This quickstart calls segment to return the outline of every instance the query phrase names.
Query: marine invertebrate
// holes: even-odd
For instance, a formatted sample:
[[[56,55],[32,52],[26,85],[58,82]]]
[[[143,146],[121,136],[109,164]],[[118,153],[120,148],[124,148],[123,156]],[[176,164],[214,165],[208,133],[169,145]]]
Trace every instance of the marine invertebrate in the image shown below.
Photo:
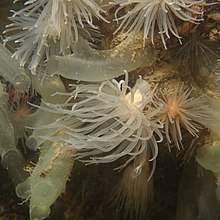
[[[29,89],[31,82],[29,77],[24,68],[23,68],[19,66],[19,62],[14,58],[10,57],[12,56],[12,54],[4,45],[0,44],[0,66],[1,66],[0,70],[0,74],[3,78],[11,83],[17,91],[21,91],[23,90],[27,91]]]
[[[203,33],[200,31],[201,27],[197,26],[194,27],[194,28],[189,31],[191,32],[187,34],[189,35],[182,38],[183,45],[174,48],[174,56],[181,59],[181,63],[186,67],[189,67],[189,69],[194,75],[198,74],[198,72],[205,71],[204,68],[206,68],[207,76],[211,70],[212,72],[213,66],[220,57],[220,54],[218,46],[218,42],[213,41],[209,40],[208,35],[209,34]],[[184,68],[187,70],[188,72],[188,68]]]
[[[196,156],[196,161],[204,168],[211,171],[215,175],[216,179],[215,181],[216,183],[216,195],[219,202],[220,200],[220,184],[219,186],[220,180],[220,171],[219,167],[220,159],[219,161],[220,151],[220,143],[219,136],[215,134],[217,133],[211,132],[211,137],[202,147],[198,148]]]
[[[54,56],[50,58],[48,62],[47,69],[50,75],[60,75],[66,78],[71,79],[87,81],[101,81],[114,78],[120,76],[124,74],[124,70],[131,71],[146,65],[154,60],[153,59],[154,51],[149,47],[144,49],[142,48],[134,50],[136,43],[131,42],[129,45],[124,46],[124,42],[112,49],[106,50],[97,50],[93,49],[89,46],[88,42],[81,38],[75,45],[74,48],[74,53],[66,56]]]
[[[122,0],[120,1],[116,1],[120,3],[120,7],[116,11],[116,15],[120,10],[133,3],[136,4],[126,14],[118,18],[116,16],[116,20],[121,22],[116,32],[124,32],[130,36],[130,37],[135,36],[143,27],[144,31],[143,43],[145,46],[145,41],[148,37],[150,32],[152,44],[154,41],[154,37],[155,25],[156,23],[158,28],[158,32],[160,35],[164,46],[167,50],[165,37],[170,38],[169,32],[171,33],[180,40],[181,38],[178,33],[177,27],[176,27],[174,15],[180,19],[184,21],[188,21],[193,23],[197,23],[202,21],[201,15],[203,13],[193,8],[193,6],[201,4],[205,1],[203,0],[198,1],[194,0],[140,0],[130,0],[126,1]]]
[[[219,203],[216,197],[215,189],[216,187],[216,183],[215,178],[211,172],[200,167],[202,174],[198,176],[198,164],[193,162],[184,167],[181,172],[180,183],[178,191],[178,196],[176,216],[176,220],[192,220],[196,219],[213,220],[217,220],[219,215]]]
[[[98,199],[97,203],[92,200],[87,189],[88,181],[78,181],[70,183],[74,190],[67,191],[68,199],[68,207],[62,203],[68,210],[59,210],[59,204],[55,207],[60,214],[60,219],[64,219],[69,212],[69,206],[73,207],[78,204],[74,212],[81,209],[80,214],[71,218],[79,219],[85,217],[96,219],[106,218],[105,216],[99,217],[83,210],[93,209],[101,212],[104,208],[106,196],[102,201],[96,191],[98,187],[102,195],[116,185],[117,173],[106,172],[106,168],[116,167],[123,168],[125,172],[118,192],[121,196],[120,204],[125,203],[123,211],[133,210],[126,216],[134,219],[141,218],[145,213],[151,191],[152,175],[157,158],[157,171],[154,176],[155,195],[152,208],[155,212],[145,217],[149,219],[174,219],[176,205],[172,198],[177,198],[177,184],[179,177],[178,159],[162,147],[164,143],[158,144],[164,132],[166,139],[166,129],[162,130],[163,124],[159,121],[165,106],[162,95],[158,94],[158,106],[155,97],[156,86],[150,86],[151,82],[163,89],[162,94],[167,97],[176,91],[169,89],[178,83],[185,82],[194,90],[185,101],[188,105],[189,100],[195,100],[193,94],[206,92],[205,88],[199,91],[193,80],[189,82],[188,75],[181,75],[171,57],[165,51],[146,43],[150,50],[146,47],[141,50],[141,60],[138,55],[142,44],[142,37],[137,47],[121,47],[120,52],[117,46],[109,51],[100,51],[106,43],[112,46],[122,40],[123,36],[119,35],[112,41],[112,30],[115,29],[115,23],[105,29],[103,21],[97,23],[103,30],[104,37],[98,50],[94,50],[81,44],[80,39],[75,43],[77,37],[71,25],[71,37],[69,37],[63,20],[59,23],[63,32],[59,33],[51,20],[44,17],[53,15],[46,13],[46,9],[57,9],[53,19],[57,22],[63,9],[62,3],[70,4],[75,0],[32,0],[23,11],[17,12],[12,16],[12,25],[8,27],[8,33],[13,35],[6,40],[17,40],[20,47],[17,51],[17,57],[22,62],[28,73],[28,64],[33,73],[30,77],[32,86],[41,95],[43,100],[35,113],[27,115],[25,110],[21,122],[15,119],[15,124],[19,126],[25,124],[27,129],[31,129],[30,136],[25,136],[26,146],[38,152],[30,152],[35,157],[40,153],[39,159],[28,178],[16,188],[17,194],[28,201],[31,218],[36,219],[44,218],[49,215],[51,205],[65,188],[65,184],[73,162],[72,156],[88,163],[106,163],[115,162],[108,166],[86,166],[78,164],[72,174],[80,173],[79,179],[87,178],[95,183],[88,187]],[[3,156],[0,164],[9,169],[9,175],[16,178],[21,174],[23,180],[23,164],[17,163],[23,160],[20,150],[16,148],[17,143],[15,126],[11,122],[11,115],[4,114],[8,109],[1,105],[5,100],[0,98],[1,139],[0,151]],[[199,136],[198,141],[202,145],[202,136],[208,129],[197,132],[200,128],[200,123],[220,133],[218,127],[213,122],[213,118],[206,124],[207,119],[206,102],[193,106],[192,116],[181,110],[181,114],[195,127],[189,127]],[[178,42],[179,37],[184,33],[179,31],[178,19],[167,4],[173,2],[188,2],[189,9],[183,7],[176,13],[182,12],[194,18],[199,19],[199,14],[189,11],[200,9],[199,1],[176,1],[160,1],[168,12],[164,13],[171,24],[174,18],[177,29],[178,39],[174,38],[174,42]],[[166,29],[161,24],[162,33],[158,30],[160,18],[156,17],[157,8],[153,8],[153,4],[157,0],[147,1],[155,11],[148,18],[157,19],[149,25],[149,38],[151,29],[158,38],[162,35],[166,44]],[[183,140],[178,140],[179,148],[186,143],[191,134],[180,120],[178,127]],[[82,17],[83,28],[75,12],[71,12],[75,17],[79,37],[84,34],[80,30],[88,30],[88,26],[92,28]],[[124,69],[130,70],[130,64],[133,68],[129,78],[121,76],[116,80],[103,81],[122,74]],[[141,5],[135,1],[118,14]],[[79,199],[69,199],[69,191],[75,191]],[[205,110],[204,117],[194,117],[201,109]],[[202,214],[202,204],[211,204],[202,200],[197,213]],[[171,144],[175,143],[171,134],[171,130],[167,129]],[[137,17],[133,18],[123,32],[127,31]],[[114,16],[112,13],[117,6],[108,10],[110,19]],[[7,74],[2,76],[11,80],[16,75]],[[25,161],[28,165],[30,153],[28,149]],[[68,72],[63,66],[68,59]],[[156,62],[145,61],[145,55],[151,61],[153,57]],[[208,24],[200,25],[202,32]],[[94,83],[82,81],[88,79],[92,81],[101,81]],[[13,142],[13,147],[6,147],[7,143]],[[204,19],[208,18],[209,13],[206,9]],[[131,44],[136,39],[127,37]],[[173,119],[169,114],[173,121],[178,120],[177,113]],[[136,81],[140,72],[143,77]],[[103,213],[114,214],[105,209]],[[169,29],[167,25],[167,33],[173,35]],[[160,158],[156,156],[160,147]],[[78,70],[85,70],[83,76]],[[41,66],[44,71],[47,64],[46,72],[41,72]],[[216,123],[220,120],[216,113]],[[78,196],[82,187],[82,197]],[[134,64],[132,58],[138,58]],[[75,50],[79,45],[79,53]],[[73,63],[75,70],[71,72]],[[115,218],[108,215],[109,220]],[[82,199],[84,204],[77,202]],[[69,82],[75,84],[69,87]],[[84,170],[90,170],[85,175]],[[93,20],[97,16],[91,15]],[[170,129],[172,124],[168,120]],[[191,7],[191,2],[196,2]],[[4,70],[5,61],[2,64]],[[111,74],[105,70],[111,70]],[[94,209],[92,202],[96,205]]]
[[[159,100],[163,105],[159,118],[162,123],[164,124],[164,128],[167,141],[170,143],[173,141],[177,148],[180,150],[180,146],[182,146],[182,128],[185,128],[192,136],[197,137],[197,134],[202,127],[198,121],[201,121],[201,119],[205,118],[207,119],[209,114],[207,100],[203,97],[200,96],[195,98],[191,97],[191,89],[185,89],[183,84],[180,86],[176,87],[172,94],[165,94],[161,91]]]
[[[132,219],[132,216],[135,216],[135,219],[138,220],[144,219],[146,215],[146,211],[150,202],[151,202],[153,191],[153,178],[149,179],[148,179],[150,175],[150,166],[149,161],[145,161],[141,174],[137,176],[135,172],[134,173],[133,165],[129,165],[129,166],[125,168],[122,178],[117,186],[113,195],[113,199],[117,201],[120,211],[124,206],[124,212],[123,219]]]
[[[45,128],[57,128],[57,133],[60,129],[64,134],[63,136],[41,136],[46,139],[65,142],[69,145],[72,144],[73,148],[78,151],[78,158],[89,156],[92,159],[85,159],[92,163],[107,163],[112,162],[127,155],[131,157],[121,167],[125,166],[136,157],[139,156],[139,163],[136,164],[135,171],[138,175],[148,155],[152,155],[150,161],[155,161],[158,153],[157,141],[161,141],[162,135],[159,128],[163,127],[155,118],[160,109],[153,106],[154,89],[144,80],[140,78],[137,80],[133,88],[129,87],[128,82],[128,75],[126,74],[125,79],[118,82],[115,80],[109,81],[105,81],[100,84],[76,85],[73,86],[74,90],[69,93],[56,93],[62,95],[66,95],[68,98],[67,103],[56,105],[49,103],[45,103],[46,107],[42,108],[48,111],[62,115],[55,122],[45,126]],[[81,126],[79,128],[79,122],[81,122]],[[159,140],[156,139],[158,135]]]
[[[219,202],[220,200],[220,189],[219,185],[220,181],[220,170],[219,166],[220,162],[220,134],[219,123],[220,119],[219,116],[220,102],[219,100],[211,99],[209,97],[208,102],[210,106],[210,118],[207,120],[200,119],[203,124],[210,129],[210,133],[206,137],[205,142],[202,146],[197,149],[196,156],[196,161],[204,168],[211,171],[214,175],[216,178],[215,182],[216,184],[216,195]]]
[[[39,160],[30,177],[29,177],[23,182],[19,184],[16,188],[16,192],[19,197],[27,200],[28,198],[30,201],[30,219],[45,219],[50,213],[50,207],[65,189],[66,182],[71,172],[73,166],[74,160],[72,157],[74,153],[71,150],[65,149],[61,143],[53,142],[45,142],[43,146],[41,146],[41,154]]]
[[[201,31],[203,27],[203,25],[193,27],[188,34],[182,40],[183,44],[175,46],[173,51],[174,55],[179,63],[181,70],[185,73],[190,71],[194,79],[198,86],[202,88],[207,88],[208,90],[215,91],[217,87],[219,91],[219,78],[218,74],[219,70],[219,65],[217,62],[220,58],[219,42],[214,40],[210,40],[208,34]]]
[[[207,110],[208,112],[208,117],[198,118],[198,122],[204,126],[208,128],[212,131],[219,137],[220,137],[220,131],[219,127],[220,121],[219,113],[220,107],[220,101],[215,99],[209,98],[211,97],[206,97],[206,102],[208,106]]]
[[[39,149],[41,144],[45,142],[45,139],[37,138],[32,138],[34,137],[38,137],[42,135],[50,135],[56,133],[56,128],[54,129],[55,128],[47,129],[49,128],[41,129],[37,129],[37,128],[50,124],[58,119],[60,116],[59,114],[55,113],[48,112],[44,110],[45,105],[43,102],[40,104],[40,108],[32,103],[32,107],[37,107],[37,111],[32,114],[25,117],[23,122],[26,126],[26,128],[30,127],[34,127],[32,135],[32,136],[26,138],[26,143],[29,148],[33,150]],[[56,92],[64,93],[66,91],[64,85],[59,76],[55,76],[45,75],[45,71],[39,72],[39,68],[38,70],[38,74],[36,75],[32,75],[31,80],[32,78],[32,85],[35,90],[39,93],[44,101],[49,103],[58,105],[60,103],[64,103],[68,97],[64,96],[54,96],[53,94]]]
[[[12,122],[8,109],[7,110],[8,95],[7,93],[3,91],[3,87],[1,83],[0,86],[0,121],[1,119],[0,128],[0,152],[1,164],[7,171],[15,186],[19,183],[23,181],[27,177],[27,173],[25,172],[23,168],[24,164],[24,159],[21,153],[17,148],[16,146],[17,144],[17,140],[15,136],[15,129]]]
[[[13,40],[21,45],[15,52],[13,56],[20,60],[21,67],[22,66],[29,62],[31,56],[31,60],[28,66],[34,73],[41,60],[44,61],[48,59],[50,55],[55,55],[59,54],[63,55],[71,53],[74,42],[78,40],[78,35],[84,31],[84,35],[89,33],[88,25],[94,29],[98,29],[93,23],[93,17],[103,20],[107,22],[100,12],[105,12],[92,0],[77,0],[71,1],[67,0],[63,1],[59,0],[31,0],[26,2],[27,6],[19,11],[13,13],[15,14],[9,19],[13,22],[7,26],[5,33],[12,31],[20,31],[12,35],[5,39],[5,42]]]
[[[33,107],[29,104],[28,103],[29,97],[30,99],[30,94],[26,93],[25,91],[17,92],[16,91],[12,85],[9,85],[8,91],[9,95],[8,105],[8,109],[12,124],[13,124],[15,136],[17,138],[21,138],[26,137],[26,132],[25,125],[23,120],[30,114],[32,113],[37,109]]]

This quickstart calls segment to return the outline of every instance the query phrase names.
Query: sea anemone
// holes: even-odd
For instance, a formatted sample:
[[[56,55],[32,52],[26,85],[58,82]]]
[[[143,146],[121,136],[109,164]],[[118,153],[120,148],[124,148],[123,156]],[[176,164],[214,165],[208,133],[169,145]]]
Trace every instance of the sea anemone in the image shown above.
[[[159,103],[163,103],[163,107],[161,111],[159,119],[164,124],[164,128],[166,137],[169,145],[173,141],[179,151],[182,146],[182,128],[186,129],[192,136],[197,137],[199,136],[197,134],[201,128],[203,128],[201,124],[197,122],[202,120],[200,119],[208,118],[208,112],[207,101],[203,96],[195,97],[191,97],[191,89],[185,89],[183,84],[174,90],[172,94],[165,94],[161,91],[160,95]]]
[[[163,126],[157,121],[156,116],[160,110],[153,105],[153,101],[155,88],[154,89],[144,80],[140,78],[137,80],[133,88],[128,86],[128,77],[126,73],[125,80],[115,81],[117,80],[105,81],[100,84],[74,85],[74,90],[69,93],[59,93],[57,94],[69,96],[67,103],[57,105],[46,103],[47,107],[44,109],[61,115],[59,119],[53,123],[44,127],[57,128],[57,131],[62,131],[62,135],[57,135],[43,138],[51,140],[61,141],[78,150],[78,158],[88,157],[84,159],[90,163],[107,163],[115,161],[124,156],[131,156],[120,168],[125,166],[136,157],[139,156],[139,162],[135,168],[135,174],[139,174],[148,154],[151,156],[150,161],[154,161],[158,153],[158,147],[157,142],[162,140],[162,135],[159,129]],[[81,127],[76,126],[79,121],[81,122]]]
[[[218,42],[210,40],[208,34],[204,33],[202,33],[198,26],[196,26],[192,29],[191,29],[189,34],[183,38],[183,45],[179,46],[179,45],[174,47],[174,56],[180,59],[182,64],[185,66],[183,67],[189,67],[189,68],[193,75],[194,73],[198,75],[199,69],[204,66],[209,70],[209,72],[213,70],[213,66],[214,66],[218,59],[220,59],[220,52],[218,46],[219,46]],[[188,72],[188,68],[183,68],[186,69]]]
[[[164,34],[170,39],[169,31],[176,37],[180,40],[180,37],[175,23],[175,19],[173,15],[184,21],[188,21],[193,23],[197,23],[202,20],[201,16],[201,12],[192,8],[196,5],[201,4],[205,1],[203,0],[198,1],[194,0],[130,0],[126,1],[122,0],[121,1],[120,7],[116,11],[116,20],[118,21],[122,20],[122,21],[116,31],[117,32],[119,31],[124,32],[131,37],[136,35],[141,29],[143,27],[144,30],[143,43],[145,46],[145,41],[148,37],[150,30],[151,32],[151,40],[154,45],[154,35],[155,23],[157,23],[158,30],[162,40],[164,46],[167,50]],[[124,15],[118,18],[117,19],[117,15],[119,11],[132,3],[135,3],[134,7],[130,10]]]
[[[143,166],[141,174],[137,176],[134,172],[133,165],[131,165],[125,168],[122,178],[119,183],[119,184],[116,185],[116,188],[113,194],[112,199],[118,203],[119,211],[124,210],[123,217],[123,219],[134,219],[133,216],[135,217],[136,220],[141,220],[146,218],[146,212],[151,201],[153,194],[153,179],[152,177],[149,181],[150,170],[149,161],[145,161],[145,163]]]
[[[38,98],[35,94],[34,95],[31,87],[28,91],[17,91],[13,86],[11,83],[8,83],[6,88],[6,92],[7,90],[9,96],[8,101],[8,114],[10,118],[12,125],[13,123],[15,137],[18,139],[19,138],[27,138],[27,132],[25,128],[26,123],[24,119],[33,113],[38,109],[31,105],[30,106],[30,102],[38,103],[40,102],[39,97]]]
[[[40,61],[47,59],[52,55],[57,55],[59,54],[64,55],[72,52],[74,42],[78,40],[78,35],[83,33],[89,35],[92,27],[92,29],[98,29],[98,27],[93,24],[93,17],[107,21],[100,13],[104,11],[92,0],[53,0],[31,0],[26,2],[27,6],[19,11],[15,12],[10,19],[13,22],[7,26],[5,33],[11,31],[20,31],[6,38],[5,42],[15,40],[15,42],[20,44],[20,46],[14,54],[15,57],[20,60],[21,66],[24,66],[28,61],[30,56],[32,56],[29,67],[34,73]],[[98,36],[96,32],[94,36]]]
[[[214,91],[217,89],[219,90],[219,78],[218,73],[219,66],[217,62],[220,58],[220,53],[219,42],[214,40],[210,40],[208,34],[202,31],[203,25],[199,25],[190,30],[189,34],[182,39],[183,45],[177,45],[173,47],[173,52],[174,56],[179,62],[180,67],[182,72],[191,72],[192,75],[197,85],[204,89],[207,88],[207,90]]]

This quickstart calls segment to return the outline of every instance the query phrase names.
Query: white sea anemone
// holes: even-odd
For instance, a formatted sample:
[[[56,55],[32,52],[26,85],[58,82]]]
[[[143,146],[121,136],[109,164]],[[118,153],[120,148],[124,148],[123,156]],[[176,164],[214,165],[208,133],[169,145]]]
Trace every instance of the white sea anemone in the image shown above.
[[[154,91],[146,81],[140,78],[136,82],[133,88],[128,87],[128,78],[126,74],[125,80],[118,81],[114,80],[110,81],[105,81],[99,84],[75,85],[74,91],[70,93],[59,94],[69,96],[68,101],[62,105],[56,105],[45,103],[47,107],[45,110],[60,114],[60,119],[46,127],[57,128],[57,130],[62,131],[62,135],[47,137],[43,137],[46,139],[61,141],[78,150],[78,158],[87,157],[86,161],[90,163],[107,163],[112,162],[124,156],[131,156],[120,168],[125,166],[137,156],[139,157],[139,162],[136,166],[135,170],[136,174],[139,174],[148,154],[151,156],[150,161],[154,161],[158,153],[157,141],[161,141],[162,135],[159,129],[163,126],[154,118],[161,109],[154,107],[153,103]],[[80,121],[82,125],[79,127],[75,126]]]
[[[123,207],[124,214],[123,212],[123,219],[134,219],[131,217],[135,216],[135,220],[141,220],[146,219],[146,212],[153,196],[153,181],[152,177],[149,181],[150,170],[149,161],[145,161],[145,163],[143,166],[141,174],[137,176],[134,172],[133,165],[131,165],[125,168],[122,178],[119,183],[119,184],[116,185],[116,188],[113,194],[112,199],[118,203],[118,208],[120,212]]]
[[[165,133],[168,143],[174,143],[179,150],[182,145],[182,128],[186,129],[192,136],[197,137],[199,136],[197,134],[202,127],[202,126],[199,122],[209,117],[209,112],[207,106],[207,101],[203,96],[195,97],[191,97],[191,89],[185,89],[183,84],[178,87],[170,94],[165,94],[161,91],[161,96],[159,102],[163,104],[163,107],[160,114],[160,120],[164,125]]]
[[[17,12],[15,12],[11,18],[12,24],[8,25],[5,32],[16,31],[15,34],[6,38],[5,42],[15,40],[15,42],[20,44],[20,46],[14,54],[15,57],[20,60],[21,67],[23,66],[28,62],[28,58],[32,56],[29,67],[34,72],[42,58],[44,62],[45,56],[48,59],[50,55],[59,54],[63,55],[68,54],[72,51],[73,42],[78,40],[78,35],[83,31],[89,33],[90,29],[98,29],[98,27],[93,24],[93,17],[103,20],[107,22],[100,12],[105,12],[92,0],[31,0],[25,3],[28,5],[23,9]]]
[[[120,31],[124,32],[130,36],[135,36],[143,27],[144,35],[143,40],[145,45],[145,40],[148,39],[149,34],[151,31],[151,40],[154,44],[154,36],[155,24],[157,24],[158,30],[162,40],[164,47],[167,49],[164,35],[170,39],[170,32],[179,39],[181,38],[178,33],[178,31],[175,23],[175,19],[174,15],[180,19],[184,21],[188,21],[193,23],[197,23],[202,20],[201,15],[202,13],[198,10],[192,8],[196,5],[201,4],[205,1],[203,0],[142,0],[130,0],[126,1],[124,0],[120,0],[120,7],[116,11],[116,16],[120,10],[131,4],[135,3],[134,7],[130,10],[124,15],[118,18],[116,17],[117,22],[122,20],[116,32]]]

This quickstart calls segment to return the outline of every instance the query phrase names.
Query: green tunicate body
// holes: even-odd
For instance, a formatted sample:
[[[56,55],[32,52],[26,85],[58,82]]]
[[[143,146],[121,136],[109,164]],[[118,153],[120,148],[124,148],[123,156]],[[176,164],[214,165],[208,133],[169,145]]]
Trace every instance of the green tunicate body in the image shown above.
[[[71,171],[73,164],[72,153],[71,151],[61,147],[59,143],[51,142],[47,141],[41,147],[41,152],[39,160],[30,177],[22,183],[17,186],[16,191],[17,195],[21,198],[30,200],[30,219],[45,219],[50,213],[50,207],[55,201],[61,193],[65,191],[66,182]]]
[[[193,161],[191,161],[181,170],[181,174],[179,182],[178,193],[177,207],[176,216],[175,220],[217,220],[220,213],[218,201],[215,192],[215,180],[214,176],[210,171],[206,170],[202,170],[202,175],[198,175],[198,164]]]
[[[29,89],[31,82],[29,77],[26,73],[23,67],[20,67],[19,62],[14,58],[12,58],[12,54],[11,53],[4,45],[0,44],[0,75],[5,79],[8,81],[13,84],[14,88],[19,91],[23,91],[22,90],[26,91]]]
[[[108,50],[96,50],[91,48],[86,41],[81,39],[77,44],[76,42],[74,53],[70,55],[64,56],[55,56],[50,58],[47,67],[48,71],[50,75],[60,75],[66,78],[70,79],[86,81],[95,82],[102,81],[114,78],[125,74],[125,71],[131,71],[144,66],[152,62],[154,53],[151,48],[143,48],[135,50],[128,45],[122,49],[118,47]]]
[[[50,112],[44,109],[46,106],[44,102],[49,103],[57,104],[66,102],[67,97],[65,96],[59,95],[55,95],[55,93],[63,93],[65,92],[65,88],[59,76],[53,76],[45,75],[45,73],[42,73],[42,75],[38,74],[31,77],[32,81],[32,85],[35,90],[41,95],[42,99],[41,105],[40,105],[38,110],[32,114],[29,115],[24,118],[24,122],[23,123],[28,127],[34,130],[31,136],[27,137],[26,142],[27,147],[31,149],[32,150],[36,150],[41,144],[45,142],[45,139],[42,139],[41,136],[51,136],[49,135],[54,134],[58,131],[57,130],[56,128],[48,128],[47,125],[52,123],[56,121],[60,116],[60,114],[55,114],[57,113]]]
[[[24,164],[24,160],[22,155],[18,149],[16,147],[17,139],[16,141],[14,129],[11,119],[10,115],[7,108],[8,96],[8,94],[3,91],[3,88],[1,84],[0,93],[0,151],[1,163],[4,168],[7,169],[8,173],[14,184],[15,185],[16,185],[21,182],[27,177],[27,173],[25,172],[23,168]]]
[[[33,75],[31,76],[32,86],[41,96],[43,101],[55,104],[60,102],[62,103],[65,99],[65,97],[61,96],[57,96],[53,94],[60,92],[63,93],[66,91],[65,88],[65,87],[59,76],[52,76],[48,75],[44,72],[43,72],[36,75]]]
[[[196,158],[200,165],[206,169],[207,169],[215,173],[220,173],[220,141],[216,141],[210,146],[207,145],[199,149],[198,149],[197,153]]]
[[[220,140],[218,136],[212,132],[211,131],[211,135],[212,135],[210,143],[205,144],[203,147],[198,148],[196,156],[196,159],[199,164],[206,169],[212,171],[215,176],[217,180],[216,185],[216,195],[218,199],[219,203],[220,201]]]

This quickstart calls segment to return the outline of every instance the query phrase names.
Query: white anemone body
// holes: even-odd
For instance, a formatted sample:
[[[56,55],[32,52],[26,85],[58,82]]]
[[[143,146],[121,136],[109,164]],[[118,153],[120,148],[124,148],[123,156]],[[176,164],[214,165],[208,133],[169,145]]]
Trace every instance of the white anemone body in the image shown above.
[[[158,153],[157,138],[163,139],[160,131],[161,125],[155,118],[160,109],[153,106],[154,89],[144,80],[138,79],[133,88],[128,87],[128,79],[127,78],[118,82],[115,80],[109,81],[105,81],[100,85],[96,84],[82,85],[76,86],[74,91],[68,94],[69,98],[65,104],[61,105],[52,105],[47,103],[48,111],[55,112],[61,114],[62,119],[51,125],[51,127],[56,127],[64,132],[65,136],[59,136],[45,137],[48,139],[63,141],[67,143],[67,145],[77,149],[79,158],[88,157],[84,159],[90,163],[107,163],[112,162],[127,155],[131,157],[120,168],[125,166],[138,155],[140,161],[136,167],[136,172],[139,173],[146,159],[150,155],[152,161],[156,158]],[[76,120],[81,122],[83,126],[77,127],[75,126]]]
[[[33,0],[26,2],[27,6],[23,9],[17,12],[10,18],[13,24],[8,25],[6,32],[13,31],[18,31],[20,32],[8,37],[5,42],[13,40],[21,45],[13,55],[20,60],[21,67],[27,63],[30,56],[32,57],[28,67],[33,71],[35,71],[41,59],[46,57],[48,59],[50,55],[59,54],[64,55],[69,53],[73,46],[74,41],[77,41],[80,29],[89,34],[90,29],[98,29],[98,27],[93,24],[93,17],[106,21],[104,17],[99,13],[104,11],[92,0]]]
[[[151,31],[151,40],[154,44],[154,33],[155,25],[157,25],[159,34],[160,34],[164,47],[167,48],[166,45],[165,36],[170,39],[170,32],[179,39],[181,38],[178,33],[177,27],[176,27],[174,15],[183,21],[187,21],[197,23],[201,21],[201,12],[198,11],[191,8],[195,5],[203,3],[203,0],[198,1],[194,0],[133,0],[125,1],[119,1],[121,4],[116,13],[130,4],[135,3],[134,7],[121,17],[115,19],[121,22],[116,32],[120,31],[124,32],[130,36],[135,36],[143,27],[144,35],[143,40],[145,45],[145,40],[148,39],[149,34]]]

